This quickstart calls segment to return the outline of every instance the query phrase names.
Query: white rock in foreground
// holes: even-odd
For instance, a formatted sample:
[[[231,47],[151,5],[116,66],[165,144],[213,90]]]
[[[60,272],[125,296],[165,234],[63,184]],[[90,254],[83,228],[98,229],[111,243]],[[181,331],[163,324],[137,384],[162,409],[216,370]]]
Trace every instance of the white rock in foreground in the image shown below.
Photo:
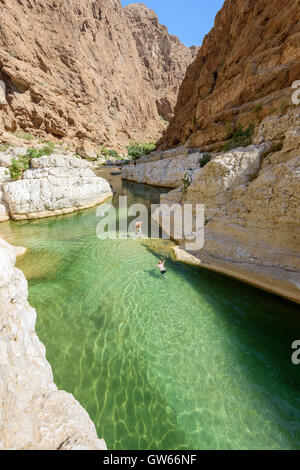
[[[61,449],[68,450],[77,449],[106,450],[104,439],[98,439],[94,425],[86,412],[71,394],[58,390],[54,382],[51,368],[45,357],[45,348],[36,335],[35,330],[36,312],[27,302],[27,282],[22,272],[15,267],[15,250],[0,238],[0,449],[49,449]]]
[[[107,198],[112,196],[111,188],[108,182],[104,179],[95,175],[89,162],[71,156],[63,155],[51,155],[32,160],[32,164],[33,168],[24,172],[23,179],[9,182],[3,185],[6,200],[8,204],[12,218],[16,220],[38,218],[64,214],[91,207],[101,203]]]
[[[10,218],[9,213],[9,208],[7,203],[6,200],[3,188],[3,184],[8,181],[9,181],[10,178],[8,174],[8,170],[9,169],[0,167],[0,222],[8,220]]]

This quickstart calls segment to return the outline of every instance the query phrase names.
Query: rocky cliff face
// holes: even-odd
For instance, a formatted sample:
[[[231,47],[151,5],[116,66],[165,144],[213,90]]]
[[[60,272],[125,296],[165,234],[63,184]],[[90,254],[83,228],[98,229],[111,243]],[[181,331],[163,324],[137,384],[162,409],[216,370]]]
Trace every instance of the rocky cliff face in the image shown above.
[[[188,154],[188,149],[183,147],[165,152],[167,159],[160,155],[160,160],[153,160],[158,156],[149,157],[136,165],[130,165],[123,169],[123,178],[155,185],[165,185],[176,189],[161,197],[161,204],[193,204],[194,210],[197,204],[205,204],[204,248],[193,253],[195,262],[207,268],[228,274],[294,300],[300,302],[300,169],[300,112],[298,107],[284,115],[268,117],[261,122],[254,140],[255,145],[244,148],[237,148],[228,152],[210,153],[210,160],[203,166],[203,159],[208,157],[200,152]],[[183,191],[182,176],[188,172],[192,183]],[[181,260],[190,262],[190,255],[181,250],[177,251]],[[159,222],[159,209],[154,215],[154,219]],[[181,240],[182,247],[186,248],[186,240]]]
[[[210,150],[219,150],[238,124],[248,127],[250,123],[258,125],[261,119],[278,112],[284,114],[291,105],[291,84],[300,77],[300,0],[226,0],[223,7],[216,17],[214,27],[206,37],[196,59],[190,66],[180,89],[174,117],[160,144],[163,148],[187,142],[192,146]]]
[[[15,267],[15,250],[0,238],[0,409],[0,449],[35,450],[73,450],[78,449],[105,450],[106,446],[104,441],[97,438],[95,427],[87,413],[80,405],[71,394],[58,390],[53,381],[52,370],[45,356],[45,348],[36,335],[35,331],[36,311],[28,304],[27,282],[22,272]]]
[[[155,15],[142,5],[132,8],[122,9],[120,0],[55,0],[46,0],[42,3],[37,0],[1,0],[0,39],[0,129],[12,132],[20,130],[39,136],[51,135],[75,143],[91,141],[97,146],[104,144],[110,146],[125,145],[130,140],[144,141],[158,138],[166,125],[162,118],[170,118],[179,84],[183,78],[186,66],[192,61],[192,51],[181,44],[176,38],[169,36],[165,28],[160,26]],[[164,84],[166,90],[157,92],[159,85]],[[149,40],[150,51],[141,42]],[[150,83],[151,76],[156,76],[155,83]]]
[[[135,40],[142,66],[142,70],[144,79],[152,91],[157,108],[158,113],[165,121],[170,121],[173,116],[173,111],[176,103],[178,91],[187,69],[190,64],[196,57],[198,48],[194,46],[190,48],[185,47],[178,38],[169,34],[167,28],[159,23],[157,16],[154,11],[150,10],[143,4],[130,4],[124,8],[125,15],[127,19],[130,30]]]

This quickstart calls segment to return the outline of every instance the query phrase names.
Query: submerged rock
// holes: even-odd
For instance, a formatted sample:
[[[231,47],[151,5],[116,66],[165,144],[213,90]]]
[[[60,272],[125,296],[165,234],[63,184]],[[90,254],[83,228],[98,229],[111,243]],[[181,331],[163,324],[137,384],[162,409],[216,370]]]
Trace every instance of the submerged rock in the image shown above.
[[[17,449],[52,450],[56,449],[69,450],[80,448],[95,450],[106,450],[104,439],[98,439],[94,425],[88,414],[75,399],[71,394],[58,390],[54,382],[51,368],[45,357],[45,347],[39,340],[35,332],[36,312],[28,303],[27,282],[22,272],[15,267],[16,254],[14,248],[0,238],[0,401],[1,405],[0,422],[0,449]]]

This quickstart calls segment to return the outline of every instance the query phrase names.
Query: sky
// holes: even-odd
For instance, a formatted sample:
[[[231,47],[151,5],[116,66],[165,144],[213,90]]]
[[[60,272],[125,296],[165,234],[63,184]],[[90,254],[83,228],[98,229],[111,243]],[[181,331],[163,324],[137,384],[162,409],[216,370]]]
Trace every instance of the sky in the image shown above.
[[[159,19],[160,23],[168,27],[169,33],[178,36],[181,41],[188,46],[195,45],[200,46],[205,35],[210,31],[213,26],[216,14],[224,4],[224,0],[143,0],[137,1],[121,0],[123,6],[133,3],[144,3],[151,9],[155,11]]]

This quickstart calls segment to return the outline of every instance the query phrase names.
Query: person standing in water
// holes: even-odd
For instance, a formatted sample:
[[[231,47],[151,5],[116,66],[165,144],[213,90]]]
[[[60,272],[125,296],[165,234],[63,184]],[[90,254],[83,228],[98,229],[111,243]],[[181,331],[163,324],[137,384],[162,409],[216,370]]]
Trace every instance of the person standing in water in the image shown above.
[[[136,223],[136,234],[137,236],[141,236],[142,234],[142,223],[139,219]]]
[[[166,269],[163,261],[159,261],[158,265],[157,265],[160,270],[161,273],[164,278],[165,278],[166,271],[167,271]]]

